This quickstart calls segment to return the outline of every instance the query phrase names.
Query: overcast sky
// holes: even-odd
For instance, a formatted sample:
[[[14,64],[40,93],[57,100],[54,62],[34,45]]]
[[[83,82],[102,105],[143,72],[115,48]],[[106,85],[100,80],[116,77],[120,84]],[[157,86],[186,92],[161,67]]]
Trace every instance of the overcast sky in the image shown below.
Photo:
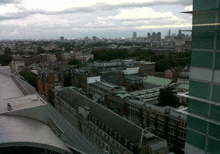
[[[49,39],[51,38],[56,39],[63,35],[66,38],[80,38],[96,36],[98,37],[113,38],[127,38],[132,37],[132,32],[137,32],[137,36],[147,36],[148,32],[157,32],[161,31],[163,36],[167,35],[168,29],[172,29],[172,33],[177,33],[178,29],[191,29],[192,17],[190,14],[184,14],[179,12],[192,10],[192,0],[112,0],[108,1],[104,0],[46,0],[0,0],[0,39]]]

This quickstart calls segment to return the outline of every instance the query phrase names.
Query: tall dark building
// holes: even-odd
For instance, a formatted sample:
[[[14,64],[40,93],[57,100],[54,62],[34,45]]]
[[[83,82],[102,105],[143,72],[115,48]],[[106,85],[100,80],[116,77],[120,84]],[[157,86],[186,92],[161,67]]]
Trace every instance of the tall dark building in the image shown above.
[[[180,37],[182,34],[182,33],[181,29],[179,29],[178,34]]]
[[[62,42],[64,41],[64,37],[62,35],[60,38],[61,43]]]
[[[157,40],[160,41],[161,41],[161,32],[158,32],[157,35]]]
[[[137,35],[136,32],[133,32],[133,39],[136,39],[137,36],[135,35]]]
[[[154,31],[152,34],[152,40],[154,41],[156,37],[156,33]]]
[[[152,34],[148,33],[147,37],[150,41],[151,39],[151,35]]]
[[[171,29],[169,29],[168,33],[168,37],[170,40],[171,36]]]

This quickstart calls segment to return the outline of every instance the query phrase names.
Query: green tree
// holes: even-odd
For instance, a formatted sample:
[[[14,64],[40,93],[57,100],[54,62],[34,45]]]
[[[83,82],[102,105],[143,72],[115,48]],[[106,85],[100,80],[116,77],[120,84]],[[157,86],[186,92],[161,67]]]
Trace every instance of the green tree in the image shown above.
[[[69,65],[81,65],[81,61],[77,60],[78,59],[73,59],[69,61],[68,64]]]
[[[5,54],[11,54],[11,49],[7,47],[5,49]]]
[[[9,65],[9,64],[12,60],[12,56],[11,56],[7,54],[4,54],[0,56],[0,64],[3,66],[5,66]]]
[[[89,60],[88,58],[88,63],[94,63],[94,60],[90,58]]]
[[[24,79],[28,81],[28,83],[29,83],[34,87],[35,87],[37,91],[38,87],[38,80],[37,76],[32,73],[28,71],[22,71],[21,73],[20,71],[20,75],[24,77]]]
[[[171,62],[169,58],[163,58],[165,59],[161,59],[155,62],[156,64],[156,71],[159,72],[163,72],[169,68],[173,67],[172,66]]]
[[[37,48],[38,53],[37,51],[38,54],[42,53],[46,53],[47,51],[40,47]]]
[[[160,91],[159,95],[157,101],[158,99],[158,104],[156,105],[160,106],[164,106],[179,107],[180,105],[180,103],[177,97],[176,96],[176,92],[173,92],[174,89],[170,87],[165,87],[167,88],[161,88]]]
[[[71,76],[70,75],[66,75],[65,77],[64,75],[64,87],[68,87],[72,85],[71,78]]]
[[[19,51],[17,52],[16,53],[16,54],[23,55],[26,53],[23,51]]]
[[[42,62],[41,61],[40,59],[36,59],[36,63],[38,64]]]
[[[66,47],[65,50],[67,52],[69,52],[73,49],[70,47]]]

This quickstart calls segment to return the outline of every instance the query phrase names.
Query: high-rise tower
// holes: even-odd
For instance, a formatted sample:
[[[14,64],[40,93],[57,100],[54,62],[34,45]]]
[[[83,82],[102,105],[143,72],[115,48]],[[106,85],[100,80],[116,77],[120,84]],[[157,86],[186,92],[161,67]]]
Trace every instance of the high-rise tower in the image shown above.
[[[169,29],[168,34],[168,38],[171,38],[171,29]]]
[[[192,54],[190,76],[190,84],[189,99],[188,108],[187,127],[187,131],[185,147],[185,154],[220,154],[220,87],[220,28],[219,24],[220,16],[219,8],[220,0],[193,0],[193,11],[191,12],[193,16],[192,50]]]
[[[137,36],[135,35],[137,35],[136,32],[133,32],[133,39],[136,39]]]

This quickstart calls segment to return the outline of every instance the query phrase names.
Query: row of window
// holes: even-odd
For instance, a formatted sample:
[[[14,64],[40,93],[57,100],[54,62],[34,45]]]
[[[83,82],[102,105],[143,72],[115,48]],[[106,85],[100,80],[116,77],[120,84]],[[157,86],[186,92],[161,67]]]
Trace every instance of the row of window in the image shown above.
[[[178,126],[185,128],[186,128],[187,123],[185,122],[174,119],[170,118],[169,121],[171,123],[175,124],[175,126],[177,122]]]
[[[209,104],[204,102],[199,101],[190,99],[188,105],[189,105],[188,108],[189,112],[203,116],[208,118],[209,108]],[[210,118],[214,120],[220,121],[220,106],[212,105],[211,106],[211,114]]]
[[[124,147],[117,141],[111,137],[106,133],[100,129],[100,128],[95,125],[94,125],[91,123],[88,125],[97,133],[102,137],[103,137],[104,140],[108,140],[109,144],[110,143],[121,152],[125,153],[123,152],[127,151],[125,149],[125,147]],[[109,145],[105,143],[102,139],[103,138],[101,138],[97,136],[93,133],[93,139],[95,139],[98,144],[103,146],[104,149],[108,151],[110,150],[112,154],[113,152],[113,151],[110,147],[109,149]]]
[[[206,148],[206,139],[208,139],[208,144],[209,142],[207,149],[207,151],[210,153],[219,153],[220,149],[219,144],[220,146],[220,141],[212,138],[210,137],[196,132],[188,129],[187,132],[186,142],[195,146],[203,150],[205,150]],[[218,132],[217,130],[216,132]]]

